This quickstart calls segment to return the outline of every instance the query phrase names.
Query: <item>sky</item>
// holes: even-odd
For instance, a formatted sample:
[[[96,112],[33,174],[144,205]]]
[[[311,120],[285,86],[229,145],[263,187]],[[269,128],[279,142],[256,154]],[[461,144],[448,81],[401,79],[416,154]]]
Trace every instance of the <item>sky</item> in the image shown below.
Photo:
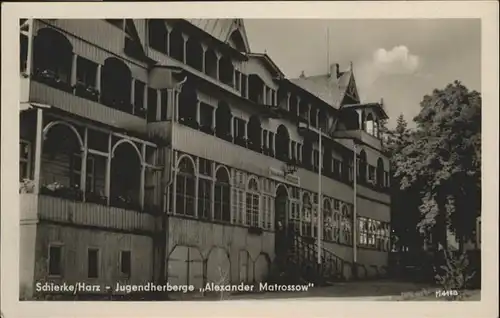
[[[379,101],[382,97],[390,119],[389,126],[393,128],[398,115],[403,114],[412,127],[412,118],[418,114],[423,96],[431,93],[436,88],[442,88],[457,79],[470,89],[481,91],[481,27],[479,19],[414,19],[344,20],[278,19],[268,20],[246,19],[244,22],[251,52],[266,52],[287,76],[291,78],[298,77],[303,70],[306,76],[311,75],[326,74],[329,64],[338,63],[341,70],[347,70],[352,63],[359,94],[362,102]]]

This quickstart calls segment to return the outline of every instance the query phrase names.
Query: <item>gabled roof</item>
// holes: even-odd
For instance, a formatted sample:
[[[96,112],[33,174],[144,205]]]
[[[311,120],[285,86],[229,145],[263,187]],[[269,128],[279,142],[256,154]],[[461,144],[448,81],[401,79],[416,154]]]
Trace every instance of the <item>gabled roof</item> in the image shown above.
[[[268,53],[247,53],[246,55],[250,58],[254,58],[262,60],[274,75],[274,76],[278,78],[282,78],[285,76],[284,74],[274,62],[267,54]]]
[[[295,78],[289,80],[294,84],[316,96],[326,103],[338,109],[341,105],[352,77],[353,77],[352,71],[341,72],[337,78],[336,74],[328,74]]]
[[[239,30],[241,36],[245,47],[245,52],[250,52],[250,50],[246,33],[243,21],[243,19],[185,19],[190,23],[200,29],[209,34],[213,37],[222,42],[228,44],[232,33],[237,30]]]

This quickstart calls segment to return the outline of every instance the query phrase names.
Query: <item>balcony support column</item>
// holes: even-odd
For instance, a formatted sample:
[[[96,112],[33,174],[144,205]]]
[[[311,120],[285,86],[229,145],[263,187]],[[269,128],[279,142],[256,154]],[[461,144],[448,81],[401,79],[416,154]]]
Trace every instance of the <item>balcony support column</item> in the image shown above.
[[[262,104],[266,105],[267,103],[266,85],[264,84],[263,83],[262,98]]]
[[[183,33],[182,35],[183,41],[183,63],[186,64],[187,64],[187,54],[188,56],[187,47],[188,36],[187,35]]]
[[[216,58],[217,56],[216,63],[216,80],[220,81],[220,69],[219,71],[220,65],[220,61],[221,57],[220,53],[216,52]]]
[[[215,133],[216,121],[216,108],[213,108],[212,111],[212,120],[211,127],[214,131]]]
[[[75,85],[76,85],[77,79],[77,65],[78,55],[73,53],[72,60],[71,76],[70,83],[72,87]]]
[[[109,206],[110,202],[110,192],[111,166],[112,156],[113,158],[112,149],[112,135],[111,132],[108,136],[108,156],[106,162],[106,166],[105,187],[105,194],[107,198],[107,203]]]
[[[43,134],[43,110],[40,108],[37,109],[36,134],[35,145],[34,168],[34,193],[37,194],[39,193],[40,189],[41,161],[42,159]]]
[[[249,96],[249,76],[247,75],[245,80],[246,80],[245,92],[244,93],[246,98],[250,97]]]
[[[95,84],[96,82],[96,87],[95,87],[99,92],[99,99],[100,99],[102,91],[101,88],[101,77],[102,65],[100,64],[98,64],[96,72],[96,79]]]
[[[202,70],[201,70],[205,75],[206,73],[206,69],[205,60],[207,49],[206,45],[202,43],[202,48],[203,52],[202,59]]]
[[[195,181],[195,194],[194,211],[194,215],[197,219],[199,215],[198,205],[199,193],[199,178],[198,174],[196,174]],[[199,167],[199,158],[196,158],[196,167]]]
[[[201,102],[199,101],[197,101],[196,106],[196,121],[199,125],[200,123],[200,110]]]
[[[140,192],[139,196],[140,204],[141,208],[144,209],[145,187],[145,180],[146,156],[146,144],[143,143],[141,147],[141,165],[140,186]]]
[[[234,141],[235,134],[234,129],[234,123],[235,117],[231,115],[230,120],[230,129],[231,139]]]
[[[131,89],[130,104],[133,105],[132,110],[131,110],[134,115],[135,111],[135,80],[136,79],[132,78],[131,83]]]
[[[81,165],[80,184],[80,188],[82,192],[84,202],[85,201],[86,189],[87,164],[88,148],[88,128],[85,128],[84,133],[84,143],[82,151],[81,160]]]
[[[169,25],[166,25],[167,32],[166,37],[166,49],[165,47],[167,55],[171,56],[170,55],[170,36],[172,29]]]

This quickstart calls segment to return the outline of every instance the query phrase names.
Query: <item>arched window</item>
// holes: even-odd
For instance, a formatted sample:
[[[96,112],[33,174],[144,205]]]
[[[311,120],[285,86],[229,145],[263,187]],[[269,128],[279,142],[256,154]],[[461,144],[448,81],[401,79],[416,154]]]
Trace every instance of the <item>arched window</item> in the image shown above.
[[[384,172],[385,172],[384,168],[384,164],[382,158],[379,158],[377,161],[377,171],[376,176],[377,184],[379,188],[383,188],[385,186],[384,177]]]
[[[258,184],[255,178],[251,178],[248,183],[247,191],[246,196],[246,225],[253,227],[258,227],[259,223],[260,200],[260,196]]]
[[[203,49],[201,44],[201,40],[193,36],[190,36],[186,44],[186,64],[200,71],[203,71],[203,58],[204,60]]]
[[[228,141],[232,141],[231,128],[231,124],[232,116],[230,108],[226,102],[221,101],[218,105],[215,116],[216,118],[216,125],[215,130],[216,136],[223,139]]]
[[[169,35],[169,45],[170,43],[169,51],[169,55],[173,58],[179,61],[184,62],[184,57],[185,51],[184,53],[185,46],[184,39],[181,31],[180,28],[174,28],[170,34]]]
[[[178,169],[176,177],[176,189],[175,187],[176,206],[175,213],[181,215],[195,216],[195,181],[196,183],[195,170],[194,165],[191,159],[187,157],[183,157],[180,161],[178,165]]]
[[[149,46],[154,49],[160,52],[167,53],[167,37],[168,35],[165,23],[162,19],[148,19],[148,36]]]
[[[333,216],[332,211],[331,204],[329,199],[325,199],[327,200],[324,200],[323,209],[323,238],[324,240],[333,241]]]
[[[367,163],[366,154],[364,150],[363,149],[360,153],[358,161],[358,180],[363,183],[366,182],[367,178]]]
[[[197,92],[193,86],[188,84],[184,84],[181,92],[179,96],[178,109],[179,121],[192,127],[193,128],[197,129],[198,123],[196,123],[196,110],[198,106]]]
[[[290,157],[289,151],[290,139],[288,130],[284,125],[280,125],[277,130],[275,148],[276,146],[276,157],[280,160],[284,161],[288,161]]]
[[[101,82],[101,102],[106,105],[126,112],[132,112],[131,95],[131,87],[132,79],[130,70],[124,62],[116,58],[107,58],[102,69]]]
[[[302,235],[304,236],[308,236],[310,237],[312,233],[311,223],[312,213],[312,204],[310,196],[307,192],[303,194],[302,211]]]
[[[211,77],[215,79],[217,79],[218,69],[218,61],[216,53],[211,49],[208,49],[205,53],[205,73]]]
[[[33,41],[33,51],[34,74],[36,76],[48,84],[55,87],[67,90],[71,90],[71,76],[73,52],[73,47],[67,38],[59,32],[50,28],[44,28],[39,30]]]
[[[214,219],[220,221],[226,222],[230,222],[230,180],[228,172],[225,168],[219,168],[216,173],[215,194],[215,204]]]
[[[219,80],[224,83],[232,87],[233,85],[234,67],[230,58],[224,56],[220,59],[219,64]]]
[[[366,132],[371,135],[374,135],[374,121],[373,116],[370,112],[367,117],[366,119],[365,128]]]
[[[248,143],[249,148],[255,151],[261,152],[261,142],[262,134],[261,123],[259,117],[255,115],[251,116],[247,125],[248,132],[249,145]]]
[[[110,190],[111,194],[110,199],[111,204],[122,208],[135,209],[140,209],[140,199],[141,192],[140,188],[141,182],[141,173],[140,173],[142,162],[141,158],[136,148],[129,142],[121,142],[116,148],[113,153],[111,164],[111,171]]]

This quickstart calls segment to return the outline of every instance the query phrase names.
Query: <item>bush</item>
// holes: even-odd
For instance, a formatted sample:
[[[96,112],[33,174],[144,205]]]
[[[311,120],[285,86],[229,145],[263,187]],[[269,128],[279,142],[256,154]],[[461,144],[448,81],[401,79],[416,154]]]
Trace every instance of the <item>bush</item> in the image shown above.
[[[440,266],[440,270],[435,270],[436,274],[435,277],[438,284],[442,286],[445,291],[458,291],[458,296],[452,296],[454,300],[458,298],[463,294],[462,292],[474,276],[476,272],[470,270],[468,257],[466,253],[463,253],[455,255],[452,252],[444,251],[444,264]]]

